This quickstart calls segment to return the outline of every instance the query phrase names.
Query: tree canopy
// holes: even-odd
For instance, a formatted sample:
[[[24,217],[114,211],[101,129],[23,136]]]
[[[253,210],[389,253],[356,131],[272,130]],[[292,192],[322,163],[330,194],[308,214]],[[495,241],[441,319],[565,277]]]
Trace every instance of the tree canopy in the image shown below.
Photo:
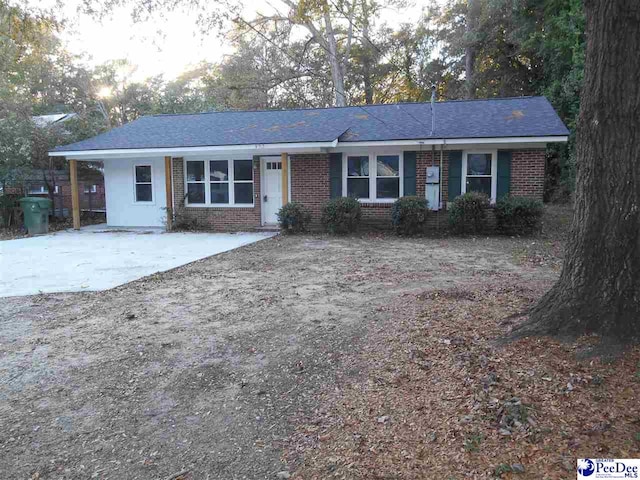
[[[451,0],[443,6],[434,5],[424,10],[419,17],[393,27],[384,22],[385,11],[405,8],[405,0],[283,0],[273,14],[244,18],[238,4],[216,0],[208,3],[197,0],[155,0],[142,4],[132,0],[85,0],[86,12],[97,17],[106,16],[114,6],[128,6],[135,19],[142,22],[155,13],[170,14],[172,10],[188,7],[198,12],[203,35],[216,28],[233,48],[233,53],[215,64],[204,61],[172,80],[159,76],[133,81],[137,66],[119,58],[91,68],[84,57],[71,55],[59,37],[66,24],[52,12],[31,10],[0,0],[0,119],[16,119],[3,126],[9,138],[31,140],[25,122],[33,115],[56,112],[78,112],[77,126],[67,127],[73,140],[131,121],[144,114],[179,113],[215,110],[314,107],[349,104],[381,103],[429,100],[432,84],[436,85],[439,99],[529,95],[546,95],[570,129],[575,129],[584,69],[584,18],[582,0]],[[559,149],[549,165],[548,192],[571,190],[573,179],[573,142]],[[15,142],[2,147],[28,158],[32,148],[17,148]],[[22,164],[13,156],[12,165]]]

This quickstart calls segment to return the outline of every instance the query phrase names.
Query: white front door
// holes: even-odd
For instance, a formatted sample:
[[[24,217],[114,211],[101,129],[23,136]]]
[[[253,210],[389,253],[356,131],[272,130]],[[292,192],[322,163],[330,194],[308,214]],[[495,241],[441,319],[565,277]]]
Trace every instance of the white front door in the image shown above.
[[[283,205],[282,198],[282,166],[281,157],[262,157],[262,201],[263,223],[266,225],[278,223],[277,213]]]

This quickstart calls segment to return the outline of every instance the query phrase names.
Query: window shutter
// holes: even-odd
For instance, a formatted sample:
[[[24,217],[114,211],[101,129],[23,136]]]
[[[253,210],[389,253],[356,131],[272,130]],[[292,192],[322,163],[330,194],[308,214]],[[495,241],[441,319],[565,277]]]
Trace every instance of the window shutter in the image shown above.
[[[497,168],[497,200],[505,196],[509,195],[510,191],[511,163],[512,156],[511,151],[502,150],[498,151]]]
[[[462,170],[462,151],[450,151],[448,155],[448,201],[451,202],[461,194]]]
[[[404,196],[416,196],[416,151],[405,151],[403,155],[403,178]]]
[[[330,191],[330,198],[342,197],[342,153],[331,153],[329,161]]]

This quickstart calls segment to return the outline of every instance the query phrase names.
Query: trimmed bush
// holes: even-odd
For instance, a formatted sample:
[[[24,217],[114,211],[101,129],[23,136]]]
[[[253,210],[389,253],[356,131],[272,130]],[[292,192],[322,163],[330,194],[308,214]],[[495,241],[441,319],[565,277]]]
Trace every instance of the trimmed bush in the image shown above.
[[[361,218],[361,207],[359,202],[355,198],[349,197],[339,197],[328,201],[324,206],[321,221],[328,232],[335,234],[351,233],[357,230],[359,226]]]
[[[469,192],[457,197],[456,197],[450,206],[448,212],[449,223],[453,232],[461,234],[475,234],[485,232],[487,224],[486,211],[489,206],[489,198],[486,194],[477,192]]]
[[[425,198],[414,196],[408,196],[400,198],[394,202],[391,213],[391,217],[392,223],[396,232],[401,235],[413,235],[422,232],[428,213],[428,203]]]
[[[510,235],[528,235],[536,232],[540,230],[542,217],[544,211],[544,207],[542,202],[533,198],[507,196],[497,201],[495,209],[496,221],[496,226],[499,233]]]
[[[280,209],[277,214],[279,225],[284,233],[294,233],[292,234],[306,232],[311,221],[311,214],[308,208],[297,202],[289,202]]]

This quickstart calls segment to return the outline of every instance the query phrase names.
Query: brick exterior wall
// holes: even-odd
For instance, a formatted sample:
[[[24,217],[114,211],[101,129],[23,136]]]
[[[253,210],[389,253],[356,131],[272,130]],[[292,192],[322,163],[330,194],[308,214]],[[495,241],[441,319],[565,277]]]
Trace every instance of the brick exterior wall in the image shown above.
[[[292,155],[290,160],[291,176],[291,200],[297,202],[301,203],[311,210],[312,217],[312,229],[321,229],[320,221],[322,212],[322,206],[330,197],[329,158],[329,154],[306,154],[304,155]]]
[[[180,158],[174,158],[172,162],[174,202],[175,207],[174,220],[178,227],[181,223],[191,224],[197,227],[217,231],[246,231],[261,225],[260,165],[258,161],[253,161],[254,187],[254,207],[230,207],[226,208],[208,207],[185,207],[185,189],[184,160]]]
[[[513,151],[512,155],[511,172],[511,194],[515,196],[523,196],[535,198],[542,201],[544,193],[544,182],[546,158],[546,150],[536,149]]]
[[[235,231],[248,230],[261,226],[260,163],[254,160],[254,198],[255,206],[251,208],[230,208],[184,207],[184,161],[180,159],[173,159],[173,185],[176,209],[175,216],[178,221],[194,221],[199,226],[217,231]],[[330,198],[329,154],[300,154],[290,156],[291,199],[308,207],[312,214],[312,229],[321,229],[320,221],[323,204]],[[545,150],[537,149],[513,150],[511,168],[511,195],[532,197],[542,200],[544,188]],[[362,203],[362,223],[365,228],[382,229],[391,228],[390,215],[392,204]],[[418,151],[416,157],[416,196],[425,197],[426,167],[440,165],[440,150],[429,150]],[[437,212],[430,212],[427,222],[427,230],[440,230],[447,227],[447,213],[444,209]],[[448,200],[448,152],[444,151],[442,157],[442,170],[440,174],[443,201],[445,205]],[[489,218],[493,219],[492,211]]]
[[[416,159],[416,196],[425,197],[426,168],[432,166],[440,166],[440,152],[437,148],[435,151],[430,150],[417,152]],[[441,188],[443,188],[442,195],[443,201],[447,201],[448,185],[448,151],[442,151],[442,170],[440,173]]]

